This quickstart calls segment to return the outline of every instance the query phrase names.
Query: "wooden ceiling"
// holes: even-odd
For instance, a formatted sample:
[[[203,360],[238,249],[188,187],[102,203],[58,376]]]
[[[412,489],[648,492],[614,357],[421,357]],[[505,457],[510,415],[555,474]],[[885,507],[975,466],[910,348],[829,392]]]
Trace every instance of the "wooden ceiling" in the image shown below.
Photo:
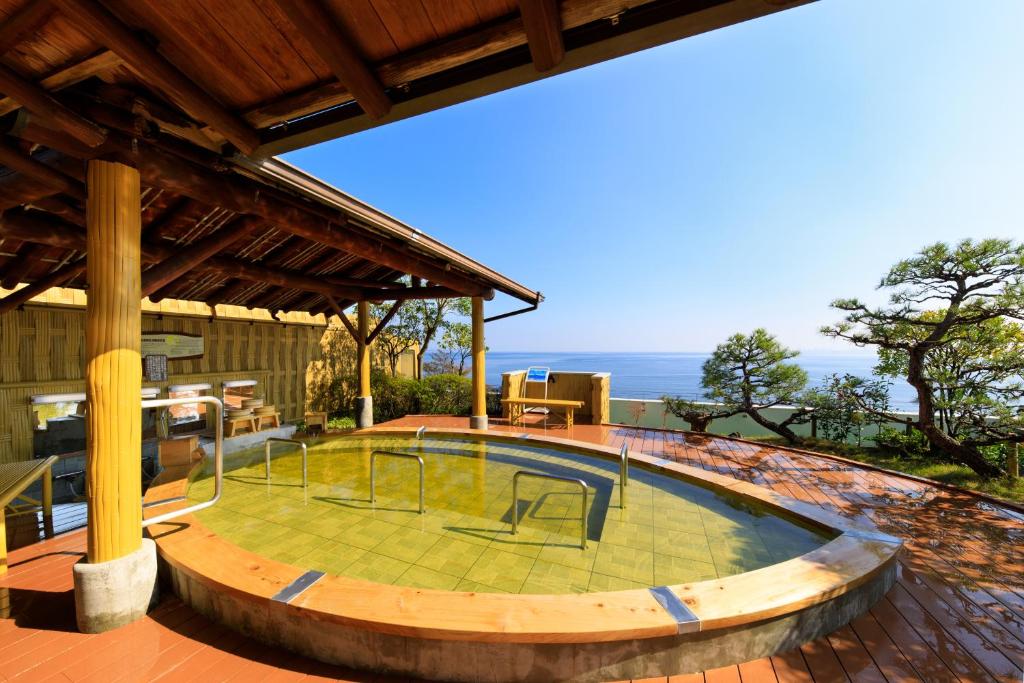
[[[146,287],[150,295],[320,313],[357,299],[502,292],[534,304],[540,296],[382,213],[269,158],[275,154],[434,109],[598,61],[802,4],[801,0],[313,0],[0,0],[0,210],[0,286],[20,282],[82,286],[83,161],[109,157],[139,166],[145,188]],[[394,282],[410,274],[419,291],[400,291]]]

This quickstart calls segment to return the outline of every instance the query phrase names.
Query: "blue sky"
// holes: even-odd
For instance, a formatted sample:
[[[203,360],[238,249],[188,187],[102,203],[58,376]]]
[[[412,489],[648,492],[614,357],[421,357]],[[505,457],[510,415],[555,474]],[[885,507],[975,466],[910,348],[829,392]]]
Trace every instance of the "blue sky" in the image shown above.
[[[973,3],[920,0],[821,0],[810,5],[608,62],[289,154],[286,159],[545,294],[541,310],[488,325],[487,344],[495,351],[705,351],[732,333],[763,326],[801,350],[841,349],[816,331],[836,318],[827,303],[840,296],[872,297],[877,280],[892,263],[933,241],[992,236],[1024,239],[1024,1],[995,0]],[[488,315],[519,306],[501,295],[488,305]]]

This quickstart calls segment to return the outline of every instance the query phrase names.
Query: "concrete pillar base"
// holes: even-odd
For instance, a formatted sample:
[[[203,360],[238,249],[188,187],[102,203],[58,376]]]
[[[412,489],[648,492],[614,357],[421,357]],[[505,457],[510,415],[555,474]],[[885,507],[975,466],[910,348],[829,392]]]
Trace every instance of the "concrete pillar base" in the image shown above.
[[[372,396],[356,397],[356,424],[358,428],[373,427],[373,400]]]
[[[145,615],[158,599],[156,546],[152,539],[142,539],[142,546],[132,554],[110,561],[92,564],[82,560],[74,565],[73,572],[77,626],[82,633],[101,633],[130,623]]]
[[[488,415],[484,415],[480,416],[470,416],[470,429],[479,429],[484,430],[488,429]]]

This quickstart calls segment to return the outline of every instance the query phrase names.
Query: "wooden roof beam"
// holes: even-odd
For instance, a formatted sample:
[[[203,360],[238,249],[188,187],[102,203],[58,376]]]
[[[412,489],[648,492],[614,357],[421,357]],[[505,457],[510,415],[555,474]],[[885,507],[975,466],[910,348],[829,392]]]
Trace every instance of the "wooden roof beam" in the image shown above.
[[[39,86],[25,79],[5,65],[0,64],[0,90],[18,102],[42,122],[45,126],[72,136],[75,140],[90,148],[98,147],[106,141],[107,133],[103,128],[82,117],[55,99]]]
[[[76,261],[59,268],[29,285],[12,293],[0,300],[0,314],[10,311],[25,303],[32,298],[51,288],[60,286],[73,279],[86,270],[86,259],[82,257]]]
[[[170,257],[142,274],[142,295],[147,297],[201,264],[232,244],[248,236],[263,224],[262,220],[251,217],[243,217],[233,221],[213,234],[195,241]]]
[[[259,144],[259,136],[244,120],[230,112],[179,70],[158,52],[143,41],[128,27],[96,0],[51,0],[65,16],[69,18],[81,32],[102,43],[124,60],[126,65],[188,112],[220,133],[245,154],[251,153]]]
[[[105,72],[122,63],[120,58],[109,50],[104,49],[87,58],[77,62],[63,66],[51,72],[35,84],[47,91],[54,91],[74,85],[98,74]],[[1,97],[0,102],[0,116],[16,110],[22,105],[10,97]]]
[[[519,0],[519,6],[533,64],[537,71],[544,72],[556,67],[564,59],[565,49],[562,34],[561,18],[559,12],[557,0]]]
[[[28,275],[36,264],[38,259],[48,251],[49,247],[35,243],[25,243],[15,258],[11,259],[0,275],[0,287],[7,289],[12,289]]]
[[[277,0],[277,4],[314,50],[327,64],[337,79],[351,94],[363,110],[373,119],[379,119],[388,114],[392,104],[381,83],[344,35],[334,18],[320,0]]]
[[[0,27],[0,54],[5,54],[31,35],[37,32],[49,21],[55,10],[47,0],[31,0],[14,14]]]
[[[383,241],[360,233],[345,224],[345,215],[283,199],[273,188],[232,174],[218,174],[149,145],[123,144],[119,155],[139,169],[144,183],[192,197],[202,203],[225,208],[240,214],[260,215],[270,224],[278,229],[312,241],[322,243],[400,272],[411,273],[460,292],[459,296],[483,296],[491,289],[446,267],[433,264],[399,250]],[[326,213],[332,213],[332,219],[327,218]]]
[[[39,181],[62,193],[70,196],[77,200],[84,201],[86,197],[85,189],[82,183],[20,150],[17,146],[6,140],[0,139],[0,163],[9,168]]]

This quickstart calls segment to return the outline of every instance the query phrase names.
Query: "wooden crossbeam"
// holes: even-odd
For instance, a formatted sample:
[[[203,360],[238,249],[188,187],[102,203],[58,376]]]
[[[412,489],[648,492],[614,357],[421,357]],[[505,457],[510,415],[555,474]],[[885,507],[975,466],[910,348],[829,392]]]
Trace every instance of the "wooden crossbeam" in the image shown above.
[[[244,153],[250,153],[259,145],[259,136],[245,121],[230,112],[181,72],[158,52],[149,46],[119,19],[96,0],[51,0],[75,25],[78,30],[101,42],[123,59],[127,66],[169,97],[182,108],[220,133]]]
[[[56,190],[84,202],[86,196],[83,184],[24,152],[9,141],[0,139],[0,163],[9,168],[24,174],[52,187]]]
[[[339,305],[334,297],[326,294],[325,299],[330,309],[340,320],[351,336],[353,340],[359,343],[359,332]]]
[[[539,72],[547,71],[558,65],[564,57],[565,51],[561,27],[561,19],[556,0],[519,0],[519,5],[533,64]]]
[[[0,90],[21,103],[23,107],[44,122],[46,126],[68,134],[81,143],[91,148],[101,145],[107,138],[106,130],[82,117],[55,99],[41,87],[27,80],[5,65],[0,64]]]
[[[278,5],[302,36],[328,65],[337,79],[353,96],[366,113],[373,119],[379,119],[389,112],[392,104],[376,75],[370,70],[320,0],[277,0]]]

